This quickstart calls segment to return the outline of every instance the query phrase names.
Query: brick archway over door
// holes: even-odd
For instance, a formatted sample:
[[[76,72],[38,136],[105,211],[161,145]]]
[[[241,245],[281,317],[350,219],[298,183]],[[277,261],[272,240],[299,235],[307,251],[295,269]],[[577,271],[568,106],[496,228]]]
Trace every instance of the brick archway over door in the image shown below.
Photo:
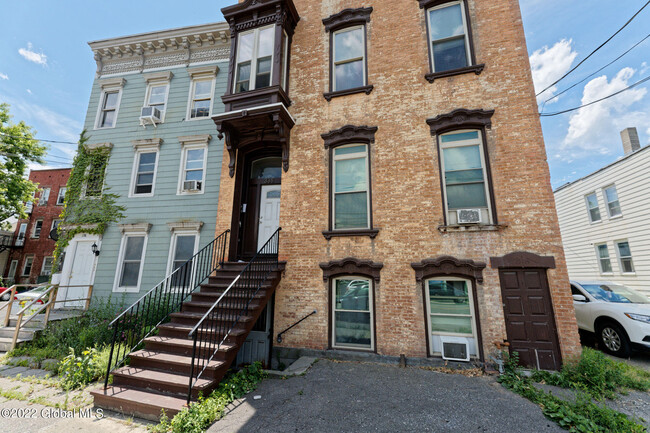
[[[510,343],[510,351],[518,352],[521,364],[541,369],[558,370],[561,365],[561,356],[552,302],[547,278],[546,269],[555,267],[554,257],[547,257],[525,252],[516,252],[500,257],[491,257],[491,267],[499,269],[499,273],[507,336]]]

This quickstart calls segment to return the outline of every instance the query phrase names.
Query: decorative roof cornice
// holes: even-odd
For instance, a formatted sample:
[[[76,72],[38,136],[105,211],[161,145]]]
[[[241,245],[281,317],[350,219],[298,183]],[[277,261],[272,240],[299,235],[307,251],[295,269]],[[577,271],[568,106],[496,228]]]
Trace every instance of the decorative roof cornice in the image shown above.
[[[366,144],[374,143],[375,139],[375,134],[378,128],[377,127],[361,126],[346,125],[338,129],[321,134],[324,141],[325,148],[335,147],[339,145],[350,143],[368,143]]]
[[[352,257],[349,257],[338,260],[333,260],[329,262],[320,263],[319,265],[323,271],[323,280],[326,281],[330,278],[340,275],[346,274],[349,275],[363,275],[371,277],[378,283],[380,279],[380,272],[383,267],[383,263],[379,262],[373,262],[370,260],[363,260]]]
[[[148,69],[177,66],[186,66],[193,63],[228,60],[230,31],[227,23],[221,22],[211,24],[187,27],[110,39],[89,42],[97,65],[97,76],[133,72],[141,72]]]
[[[486,110],[478,109],[472,110],[460,108],[448,113],[439,115],[434,118],[430,118],[426,120],[431,130],[431,135],[436,135],[442,132],[449,130],[457,129],[463,127],[478,127],[491,128],[491,118],[495,110]]]
[[[371,7],[364,8],[350,9],[352,8],[345,9],[340,12],[322,20],[323,23],[327,32],[341,28],[353,25],[363,24],[370,21],[370,15],[373,10],[372,6]]]
[[[245,0],[241,2],[221,9],[223,15],[230,25],[231,33],[231,37],[234,37],[236,33],[270,24],[277,24],[283,26],[291,36],[296,25],[300,18],[292,0]]]

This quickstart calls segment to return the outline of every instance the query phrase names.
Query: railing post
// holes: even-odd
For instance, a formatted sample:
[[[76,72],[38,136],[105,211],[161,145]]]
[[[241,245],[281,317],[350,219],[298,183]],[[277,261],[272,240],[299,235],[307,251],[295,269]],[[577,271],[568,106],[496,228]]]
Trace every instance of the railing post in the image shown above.
[[[18,337],[23,316],[24,312],[21,312],[18,317],[16,325],[14,334],[11,345],[10,350],[12,350],[15,348]]]
[[[58,290],[59,285],[54,285],[51,291],[49,296],[48,305],[46,309],[44,320],[44,327],[47,327],[52,306],[53,306],[56,301],[56,298]]]
[[[106,390],[108,385],[109,377],[111,369],[111,365],[115,346],[117,334],[117,322],[114,326],[114,328],[113,339],[109,356],[107,370],[105,379],[104,388]]]
[[[188,390],[187,401],[187,405],[189,406],[191,399],[193,381],[194,367],[196,356],[197,336],[200,331],[200,329],[194,333],[193,343],[192,358],[190,366],[189,385]]]
[[[88,311],[88,310],[90,306],[92,293],[93,291],[93,285],[89,285],[88,295],[85,306],[84,311]]]
[[[9,325],[10,319],[11,311],[14,301],[14,297],[17,289],[17,285],[14,284],[11,288],[10,299],[7,305],[7,310],[3,326],[7,327]]]

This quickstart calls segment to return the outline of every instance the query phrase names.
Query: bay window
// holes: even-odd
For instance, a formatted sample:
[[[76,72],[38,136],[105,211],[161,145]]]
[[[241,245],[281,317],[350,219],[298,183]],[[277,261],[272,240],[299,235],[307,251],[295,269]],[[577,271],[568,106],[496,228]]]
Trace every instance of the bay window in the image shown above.
[[[274,47],[275,35],[275,26],[269,26],[252,30],[238,35],[237,60],[235,72],[236,76],[234,82],[234,93],[238,93],[270,86],[272,82],[272,71]]]

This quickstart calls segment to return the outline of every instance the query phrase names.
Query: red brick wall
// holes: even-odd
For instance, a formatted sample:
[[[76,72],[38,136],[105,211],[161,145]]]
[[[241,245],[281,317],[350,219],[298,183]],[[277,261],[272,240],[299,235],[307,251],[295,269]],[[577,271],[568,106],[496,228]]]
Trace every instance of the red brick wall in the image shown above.
[[[495,342],[506,338],[498,270],[489,267],[489,257],[522,250],[555,257],[557,267],[548,274],[563,357],[579,354],[580,347],[539,119],[518,2],[514,0],[468,0],[477,62],[487,65],[481,75],[465,74],[427,82],[423,76],[429,72],[425,15],[416,0],[376,0],[351,4],[341,0],[294,0],[301,18],[293,38],[289,94],[294,104],[289,109],[297,122],[291,133],[290,168],[282,177],[281,237],[280,254],[287,263],[285,275],[276,294],[275,330],[283,329],[316,308],[318,313],[287,333],[281,346],[320,349],[328,348],[328,287],[317,264],[350,256],[384,263],[380,283],[375,286],[376,351],[388,355],[426,356],[426,329],[421,288],[409,263],[443,255],[486,262],[483,285],[477,288],[484,353],[493,352]],[[443,208],[438,168],[438,152],[425,120],[458,108],[495,110],[491,128],[486,131],[499,222],[507,226],[500,231],[440,234],[437,227],[443,223]],[[380,229],[378,237],[336,237],[327,242],[321,232],[328,229],[328,154],[319,135],[347,124],[379,127],[371,151],[374,226]],[[338,97],[327,103],[322,94],[329,90],[329,39],[321,20],[348,7],[374,7],[367,29],[368,63],[368,83],[374,85],[373,93]],[[217,232],[230,228],[234,181],[228,176],[227,156],[223,162]]]
[[[13,249],[4,271],[6,276],[9,271],[9,267],[12,260],[19,260],[15,281],[22,283],[36,283],[38,277],[41,273],[44,257],[52,256],[55,246],[55,241],[49,238],[53,220],[58,219],[64,207],[56,205],[59,188],[66,186],[71,169],[53,169],[49,170],[32,170],[28,178],[37,184],[39,188],[50,188],[49,198],[46,206],[42,206],[35,201],[29,220],[19,220],[14,235],[14,240],[18,235],[20,226],[24,221],[28,223],[24,246],[20,248]],[[30,277],[22,277],[22,270],[27,256],[33,256],[34,260]],[[35,221],[43,219],[42,231],[38,240],[32,237]],[[38,200],[41,196],[42,192],[38,191],[36,195]]]

